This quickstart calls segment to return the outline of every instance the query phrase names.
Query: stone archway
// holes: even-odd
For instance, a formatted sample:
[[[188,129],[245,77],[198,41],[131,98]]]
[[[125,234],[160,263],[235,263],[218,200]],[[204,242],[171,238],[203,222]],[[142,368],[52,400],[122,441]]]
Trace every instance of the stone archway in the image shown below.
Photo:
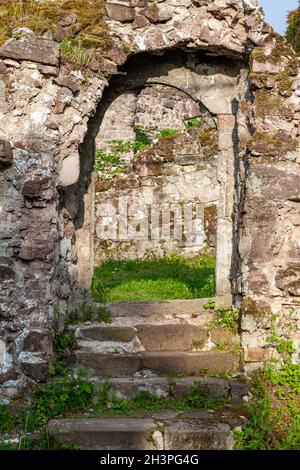
[[[190,97],[194,102],[199,104],[215,123],[218,135],[216,144],[218,148],[217,169],[216,178],[220,188],[217,211],[216,274],[217,296],[226,296],[231,303],[231,279],[234,262],[233,257],[233,214],[235,166],[234,157],[236,142],[236,120],[235,116],[237,99],[236,92],[237,85],[242,79],[240,73],[240,64],[234,61],[225,63],[222,59],[213,59],[205,56],[174,51],[159,58],[147,55],[143,58],[139,56],[138,65],[135,58],[122,68],[122,76],[113,80],[99,105],[98,110],[90,126],[90,131],[87,135],[81,151],[82,156],[81,177],[82,181],[90,179],[91,168],[95,146],[93,142],[105,114],[115,99],[128,90],[140,89],[146,86],[160,85],[173,88]],[[85,204],[84,217],[76,234],[78,249],[79,284],[86,288],[90,288],[94,262],[93,245],[94,229],[94,216],[91,212],[94,202],[94,182],[93,177],[90,181],[89,189],[85,195]],[[64,194],[74,193],[74,187],[69,187]],[[90,162],[85,170],[86,161]]]

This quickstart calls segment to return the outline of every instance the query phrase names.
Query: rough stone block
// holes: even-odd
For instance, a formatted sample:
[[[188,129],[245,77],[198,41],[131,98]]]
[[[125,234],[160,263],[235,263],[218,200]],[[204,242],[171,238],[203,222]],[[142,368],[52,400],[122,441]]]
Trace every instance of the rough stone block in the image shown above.
[[[88,353],[80,351],[76,351],[76,357],[78,364],[89,368],[101,376],[105,376],[106,375],[118,377],[130,376],[137,372],[141,367],[142,362],[141,357],[137,355],[113,354],[106,354]]]
[[[159,22],[166,22],[172,19],[174,11],[174,10],[171,6],[165,5],[159,5],[158,10],[158,16]]]
[[[212,316],[202,307],[207,303],[208,299],[203,299],[181,300],[172,300],[152,302],[117,302],[109,305],[109,308],[113,317],[129,317],[136,316],[149,317],[153,315],[157,316],[161,315],[164,316],[172,316],[185,314],[187,316],[197,315],[198,316],[203,315],[209,322]]]
[[[274,352],[271,348],[255,347],[246,347],[245,350],[245,360],[248,362],[263,362],[269,360],[272,356]]]
[[[239,370],[240,361],[238,353],[216,352],[209,351],[209,352],[190,353],[188,352],[172,352],[168,353],[158,352],[146,352],[143,359],[143,368],[150,369],[164,373],[184,373],[188,375],[197,375],[204,370],[210,373],[235,372]]]
[[[80,166],[79,155],[80,154],[76,153],[66,157],[63,161],[62,164],[59,176],[59,185],[62,187],[66,187],[76,183],[78,180],[80,172]]]
[[[229,328],[213,328],[210,333],[211,333],[211,341],[217,345],[225,344],[229,344],[239,340],[237,333],[233,330]]]
[[[147,18],[150,22],[155,23],[159,21],[159,15],[157,10],[153,8],[149,7],[147,7],[142,10],[141,11],[140,13]]]
[[[134,9],[129,6],[116,3],[106,3],[106,9],[109,17],[113,20],[123,22],[130,22],[134,21],[135,13]]]
[[[248,395],[252,388],[250,383],[245,381],[234,380],[230,380],[229,383],[231,394],[232,399],[237,399],[239,400]]]
[[[7,265],[1,265],[1,260],[0,262],[0,280],[1,282],[14,279],[16,274],[15,273],[11,266]]]
[[[50,331],[31,330],[25,338],[24,340],[23,347],[23,351],[32,352],[48,352],[52,349],[51,340],[51,335]]]
[[[135,329],[133,327],[123,326],[116,326],[106,325],[104,326],[97,325],[93,326],[79,327],[76,331],[75,337],[85,340],[100,341],[112,341],[129,342],[135,337],[136,333]]]
[[[0,139],[0,164],[11,165],[13,161],[13,154],[10,142],[4,139]]]
[[[22,371],[28,376],[38,382],[45,382],[48,377],[48,363],[39,356],[29,352],[22,352],[19,356],[19,361]]]
[[[51,187],[52,183],[52,178],[48,176],[44,176],[42,177],[36,177],[25,182],[23,186],[22,192],[23,196],[31,198],[38,198],[42,196],[44,191],[48,190]]]
[[[109,393],[110,397],[114,395],[120,399],[130,399],[134,397],[141,391],[145,391],[156,397],[168,397],[170,393],[170,389],[169,382],[167,378],[151,378],[153,377],[145,379],[143,378],[115,378],[110,380],[111,387]]]
[[[191,325],[175,324],[155,325],[145,324],[136,326],[138,336],[146,351],[183,351],[195,349],[199,350],[203,348],[208,337],[207,330],[201,329],[199,327]]]
[[[234,444],[234,440],[229,425],[219,423],[215,424],[207,422],[198,422],[195,420],[191,420],[191,422],[177,422],[167,428],[165,432],[165,450],[232,450]]]
[[[228,398],[229,394],[229,387],[228,382],[222,379],[214,378],[206,377],[208,378],[200,377],[195,378],[187,377],[182,378],[176,378],[171,384],[172,395],[176,398],[181,398],[186,396],[191,393],[191,389],[194,384],[196,385],[200,392],[204,393],[206,397],[213,398]]]
[[[150,25],[150,22],[145,16],[141,15],[136,15],[135,19],[132,26],[134,30],[135,29],[143,28]]]
[[[10,39],[4,44],[0,50],[0,57],[18,60],[24,60],[55,66],[59,65],[60,53],[60,47],[58,43],[50,40],[32,37],[25,40]]]
[[[37,259],[44,260],[52,257],[57,234],[56,229],[52,224],[42,223],[43,222],[37,223],[36,222],[31,224],[31,227],[23,232],[24,239],[22,241],[19,256],[21,259],[28,260]]]
[[[156,429],[155,422],[151,419],[113,417],[115,418],[91,419],[75,419],[53,420],[49,422],[48,429],[49,433],[54,436],[61,442],[67,444],[80,445],[82,449],[87,450],[154,450],[163,449],[154,442],[153,435]]]

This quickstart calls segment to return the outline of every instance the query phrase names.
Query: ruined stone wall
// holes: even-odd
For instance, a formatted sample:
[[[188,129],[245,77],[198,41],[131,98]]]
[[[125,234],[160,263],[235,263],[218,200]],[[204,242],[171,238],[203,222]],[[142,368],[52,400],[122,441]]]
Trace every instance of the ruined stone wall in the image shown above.
[[[108,142],[115,139],[127,141],[134,140],[135,136],[134,128],[135,124],[135,119],[137,100],[137,93],[133,91],[129,91],[117,97],[106,113],[96,138],[96,148],[108,149],[109,147]]]
[[[246,352],[246,361],[255,366],[267,357],[272,347],[266,340],[270,323],[270,310],[281,312],[280,324],[286,335],[299,341],[299,107],[299,67],[297,58],[291,48],[263,22],[256,7],[256,0],[166,0],[158,3],[158,10],[151,8],[155,3],[142,1],[107,2],[107,23],[112,41],[109,50],[98,49],[84,66],[73,62],[60,51],[59,41],[77,19],[73,18],[58,23],[59,34],[49,32],[42,38],[20,31],[20,39],[10,38],[0,49],[0,164],[0,379],[2,396],[9,397],[30,383],[46,379],[53,329],[54,305],[63,313],[81,287],[89,285],[93,260],[92,243],[93,215],[90,210],[94,192],[92,174],[94,142],[99,126],[93,116],[100,112],[103,90],[114,75],[123,73],[122,64],[129,63],[128,56],[136,57],[142,66],[135,69],[137,78],[144,72],[152,77],[154,70],[144,70],[142,53],[148,55],[181,50],[189,57],[198,56],[200,66],[186,74],[179,87],[195,99],[200,101],[218,117],[219,143],[225,157],[218,162],[221,194],[218,215],[219,234],[227,241],[232,237],[232,250],[225,251],[226,243],[220,239],[219,265],[224,276],[229,261],[232,268],[230,277],[219,278],[219,287],[231,285],[235,300],[241,302],[245,298],[242,313],[242,339]],[[207,72],[207,82],[199,89],[193,80],[199,72],[204,54],[240,62],[240,76],[233,99],[223,99],[225,86],[215,87],[214,78]],[[165,84],[178,85],[178,76],[165,69]],[[206,89],[214,86],[216,95],[206,99]],[[284,312],[291,308],[295,309],[290,317]],[[224,110],[217,109],[221,103]]]
[[[122,156],[127,165],[121,174],[114,175],[108,168],[96,176],[95,218],[95,266],[112,257],[119,259],[141,258],[148,254],[162,255],[174,251],[188,255],[195,255],[205,252],[215,253],[217,203],[219,195],[219,185],[217,179],[217,162],[218,154],[217,134],[215,121],[201,105],[184,93],[170,86],[154,85],[145,88],[139,92],[135,91],[122,94],[110,105],[101,124],[96,140],[96,147],[109,149],[108,142],[114,139],[132,140],[136,138],[134,128],[139,127],[155,142],[153,151],[138,152],[135,157],[133,151]],[[163,139],[155,139],[159,132],[168,128],[178,132],[178,136]],[[188,132],[187,122],[192,118],[196,118],[195,127]]]

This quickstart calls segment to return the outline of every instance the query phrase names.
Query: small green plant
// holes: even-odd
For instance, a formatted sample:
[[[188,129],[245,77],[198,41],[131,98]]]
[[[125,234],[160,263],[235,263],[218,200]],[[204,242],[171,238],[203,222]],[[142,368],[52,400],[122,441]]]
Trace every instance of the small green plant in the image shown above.
[[[54,337],[53,348],[55,353],[60,354],[66,353],[76,349],[77,345],[76,338],[75,340],[73,332],[67,331],[55,331],[54,333]]]
[[[277,325],[278,315],[273,314],[271,318],[271,335],[267,338],[267,342],[272,343],[278,352],[286,358],[290,357],[296,350],[293,342],[291,339],[285,338],[279,335],[277,331]]]
[[[161,130],[160,131],[156,136],[157,139],[161,139],[168,138],[176,137],[179,133],[180,131],[177,129],[170,128],[166,128]]]
[[[236,449],[251,450],[300,450],[300,415],[299,400],[298,396],[300,392],[300,366],[297,364],[285,363],[278,368],[275,364],[268,364],[263,370],[259,371],[253,381],[254,386],[252,391],[253,399],[248,409],[250,416],[249,421],[242,431],[236,433]]]
[[[213,314],[212,325],[217,327],[226,328],[231,328],[236,329],[238,326],[239,317],[240,309],[238,308],[216,307],[213,302],[209,301],[204,307],[205,308],[211,310]]]
[[[88,409],[92,406],[92,402],[94,387],[87,378],[85,372],[82,370],[75,371],[67,370],[64,376],[55,378],[44,385],[36,386],[32,392],[32,402],[28,412],[28,430],[31,431],[44,425],[52,418],[58,417],[70,412],[71,413]]]
[[[54,331],[53,338],[53,349],[56,354],[60,354],[71,351],[77,348],[77,344],[73,332],[67,331],[63,328],[61,328],[60,323],[60,318],[61,316],[57,304],[54,308],[54,312],[53,331]]]
[[[15,31],[12,35],[12,39],[13,38],[17,40],[19,40],[21,36],[20,32],[19,31]]]
[[[89,64],[95,52],[91,49],[88,50],[84,48],[83,40],[79,39],[78,41],[65,37],[62,41],[60,45],[62,54],[64,55],[79,66],[83,67]]]
[[[16,428],[21,424],[22,420],[21,416],[9,410],[7,406],[0,404],[0,434],[6,434],[13,431]]]
[[[127,164],[121,155],[116,153],[108,153],[103,149],[97,149],[95,159],[95,170],[98,172],[104,172],[111,175],[114,175],[122,173],[126,170]]]
[[[151,142],[150,138],[147,133],[147,128],[140,126],[134,128],[136,139],[131,141],[126,141],[119,139],[115,139],[107,142],[108,148],[107,150],[100,148],[96,150],[95,161],[95,170],[106,175],[111,177],[117,174],[124,173],[128,167],[128,163],[125,158],[131,151],[135,154],[149,146]]]
[[[236,308],[216,307],[213,313],[213,317],[212,324],[215,326],[223,328],[231,328],[236,329],[238,325],[239,315],[240,309]]]
[[[138,125],[140,126],[134,126],[135,137],[135,141],[136,145],[135,152],[151,145],[151,139],[149,135],[149,133],[154,131],[155,129],[152,127],[146,127]]]
[[[222,342],[224,343],[219,343],[216,347],[217,350],[222,351],[228,351],[237,353],[241,353],[241,344],[238,342]]]
[[[191,118],[186,121],[185,120],[185,125],[187,129],[191,129],[195,127],[199,127],[203,125],[203,120],[198,118]]]
[[[215,308],[215,300],[213,299],[209,299],[206,304],[203,305],[203,308],[207,310],[214,310]]]
[[[111,313],[110,309],[106,306],[98,306],[97,309],[97,320],[98,322],[107,323],[111,323],[112,319],[111,317]]]

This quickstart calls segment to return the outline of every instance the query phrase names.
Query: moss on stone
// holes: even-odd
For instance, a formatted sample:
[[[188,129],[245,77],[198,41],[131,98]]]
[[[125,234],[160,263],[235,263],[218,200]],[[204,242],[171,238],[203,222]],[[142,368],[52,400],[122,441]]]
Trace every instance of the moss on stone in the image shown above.
[[[266,57],[266,52],[264,48],[258,47],[252,50],[250,58],[253,61],[255,61],[259,63],[263,63],[267,60]]]
[[[199,141],[203,147],[207,147],[214,146],[217,144],[217,133],[215,128],[209,128],[207,127],[203,129],[200,128],[200,132],[199,133],[199,128],[197,128],[197,132]]]
[[[277,77],[276,84],[277,88],[281,95],[285,96],[286,97],[290,97],[293,93],[293,91],[291,87],[294,80],[290,78],[290,77],[283,74]]]
[[[263,89],[257,91],[255,95],[255,100],[254,104],[255,108],[255,113],[257,117],[265,118],[267,116],[277,116],[285,118],[289,116],[291,113],[287,106],[285,104],[284,99],[280,96],[273,93],[273,92]],[[282,87],[287,86],[288,80],[283,78]]]
[[[248,75],[250,80],[254,85],[258,85],[261,87],[269,86],[270,82],[272,85],[272,87],[275,83],[276,77],[274,77],[274,74],[267,73],[263,72],[252,72]]]
[[[290,65],[293,72],[295,72],[295,66],[298,70],[298,64],[297,60],[296,55],[291,46],[287,43],[285,39],[278,34],[274,32],[270,34],[270,39],[274,39],[272,48],[270,53],[268,49],[261,47],[254,48],[251,53],[250,60],[260,63],[268,62],[274,64],[279,64],[284,66],[286,61],[288,61],[288,65]]]
[[[247,146],[248,150],[258,153],[262,155],[275,156],[281,156],[287,154],[285,153],[296,151],[298,147],[298,141],[289,137],[285,131],[279,130],[279,131],[271,133],[270,132],[260,131],[255,132],[248,141]]]
[[[41,35],[47,31],[55,32],[59,24],[71,14],[74,18],[73,24],[63,26],[67,36],[78,41],[81,40],[85,47],[92,47],[96,46],[105,49],[109,47],[110,43],[108,32],[108,28],[104,20],[105,12],[105,0],[42,0],[38,2],[34,0],[21,1],[0,0],[0,45],[12,36],[13,29],[19,27],[26,27],[30,29],[37,35]]]

